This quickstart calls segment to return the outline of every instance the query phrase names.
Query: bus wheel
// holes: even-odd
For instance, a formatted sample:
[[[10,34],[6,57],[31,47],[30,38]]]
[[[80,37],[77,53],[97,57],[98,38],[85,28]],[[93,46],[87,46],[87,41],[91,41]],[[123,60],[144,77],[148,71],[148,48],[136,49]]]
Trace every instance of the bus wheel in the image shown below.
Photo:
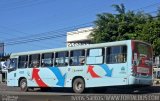
[[[83,79],[82,78],[78,78],[73,81],[73,86],[72,87],[74,92],[77,93],[82,93],[83,92],[85,88],[85,84]]]
[[[25,91],[24,92],[28,91],[27,82],[27,80],[26,79],[22,79],[20,82],[20,85],[21,91]]]

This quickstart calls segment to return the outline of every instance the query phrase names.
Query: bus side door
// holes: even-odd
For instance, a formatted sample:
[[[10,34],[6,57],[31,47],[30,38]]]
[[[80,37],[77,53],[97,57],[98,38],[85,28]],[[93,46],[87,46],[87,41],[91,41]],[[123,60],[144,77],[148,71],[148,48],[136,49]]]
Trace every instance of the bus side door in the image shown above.
[[[8,68],[7,79],[7,86],[15,86],[16,75],[17,63],[17,58],[12,58],[14,59],[10,59],[10,60]]]

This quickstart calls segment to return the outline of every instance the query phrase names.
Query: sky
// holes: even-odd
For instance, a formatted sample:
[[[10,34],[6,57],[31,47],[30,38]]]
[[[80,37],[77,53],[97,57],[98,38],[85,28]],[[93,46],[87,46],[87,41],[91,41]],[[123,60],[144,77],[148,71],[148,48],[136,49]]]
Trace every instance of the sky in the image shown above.
[[[154,15],[155,11],[157,11],[158,7],[160,7],[160,1],[158,0],[0,0],[0,42],[4,42],[5,44],[5,53],[13,53],[17,52],[37,50],[54,48],[65,47],[66,47],[66,32],[75,30],[78,28],[93,26],[93,22],[97,19],[96,15],[99,14],[106,12],[104,13],[113,13],[113,14],[117,13],[113,7],[111,5],[115,4],[119,4],[123,3],[125,5],[126,9],[126,10],[143,11],[147,13],[149,13],[149,12]]]

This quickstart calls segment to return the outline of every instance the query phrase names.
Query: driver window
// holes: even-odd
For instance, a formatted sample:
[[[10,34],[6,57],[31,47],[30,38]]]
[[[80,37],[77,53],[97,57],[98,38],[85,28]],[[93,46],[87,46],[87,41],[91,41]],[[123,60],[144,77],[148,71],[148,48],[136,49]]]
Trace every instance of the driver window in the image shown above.
[[[12,70],[10,71],[16,70],[17,66],[17,58],[13,58],[11,59],[10,60],[10,64],[8,69]]]

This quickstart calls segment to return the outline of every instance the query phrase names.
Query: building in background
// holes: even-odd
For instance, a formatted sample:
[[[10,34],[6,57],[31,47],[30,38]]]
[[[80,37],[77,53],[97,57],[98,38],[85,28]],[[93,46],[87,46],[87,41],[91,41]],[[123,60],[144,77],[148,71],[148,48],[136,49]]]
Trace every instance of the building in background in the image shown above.
[[[87,27],[85,28],[81,28],[77,30],[69,32],[67,32],[67,47],[72,47],[77,46],[90,44],[91,42],[91,38],[89,36],[93,30],[93,27]]]

